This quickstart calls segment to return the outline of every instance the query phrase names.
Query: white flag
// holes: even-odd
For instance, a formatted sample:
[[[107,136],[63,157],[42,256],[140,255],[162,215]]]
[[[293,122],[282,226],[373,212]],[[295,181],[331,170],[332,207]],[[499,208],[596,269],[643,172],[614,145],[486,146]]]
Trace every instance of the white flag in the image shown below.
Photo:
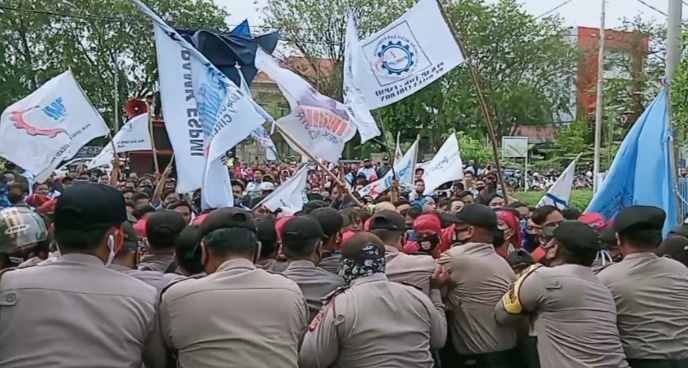
[[[428,195],[443,184],[451,181],[458,180],[463,178],[463,167],[458,140],[455,134],[451,134],[430,162],[425,166],[424,171],[423,179],[425,187],[424,195]]]
[[[6,108],[0,117],[0,155],[36,176],[36,182],[43,182],[49,177],[62,161],[70,159],[85,145],[93,139],[107,135],[109,129],[102,117],[89,101],[70,70],[69,70],[49,81],[28,96]]]
[[[450,28],[444,18],[437,0],[420,0],[415,6],[389,25],[361,42],[367,68],[371,70],[374,76],[370,78],[363,73],[356,75],[356,84],[362,92],[368,108],[375,109],[389,105],[411,95],[430,84],[462,63],[464,58]]]
[[[148,122],[149,114],[147,113],[135,117],[126,123],[114,137],[111,142],[107,143],[103,148],[99,154],[87,163],[87,169],[90,169],[110,164],[114,158],[113,143],[117,153],[121,153],[145,150],[152,151],[152,141]]]
[[[403,158],[394,164],[394,172],[400,184],[413,184],[414,178],[415,163],[417,158],[418,144],[418,140],[416,140],[403,157]],[[391,169],[384,177],[370,184],[363,188],[358,192],[360,196],[371,196],[375,198],[392,186],[393,174]]]
[[[293,214],[302,210],[304,204],[308,202],[306,194],[306,188],[309,168],[310,164],[304,164],[300,170],[292,177],[287,180],[260,202],[258,206],[263,206],[273,212],[280,209],[289,214]]]
[[[266,160],[273,161],[277,160],[278,156],[277,150],[275,145],[266,129],[262,125],[253,131],[252,131],[250,135],[258,144],[266,150]],[[274,129],[275,120],[269,113],[253,100],[250,89],[244,78],[243,73],[237,65],[237,70],[240,77],[240,89],[249,97],[252,104],[257,113],[264,117],[265,120],[271,123]]]
[[[192,192],[201,187],[202,183],[205,161],[204,150],[204,132],[194,94],[191,78],[191,53],[174,40],[161,27],[155,27],[155,34],[162,110],[165,118],[165,128],[175,155],[175,163],[177,175],[177,192],[182,193]]]
[[[196,100],[197,112],[203,132],[204,164],[201,205],[203,209],[230,207],[234,204],[228,168],[221,161],[226,152],[248,137],[250,133],[264,122],[264,117],[259,114],[253,106],[248,96],[243,92],[200,53],[139,0],[131,0],[154,22],[157,33],[172,40],[180,47],[176,49],[179,55],[185,49],[188,53],[188,73],[183,76],[186,80],[185,93],[192,93]]]
[[[568,166],[537,204],[537,207],[548,205],[557,207],[557,208],[562,209],[566,208],[568,205],[575,177],[575,170],[576,164],[581,155],[579,154]]]
[[[255,63],[256,67],[268,75],[278,86],[290,105],[292,112],[288,115],[277,120],[277,125],[301,145],[310,153],[317,158],[336,163],[340,158],[346,142],[353,138],[356,132],[356,126],[349,121],[349,115],[345,106],[341,103],[319,93],[309,84],[293,72],[283,68],[269,55],[259,48],[256,55]],[[304,152],[285,135],[286,140],[294,150],[305,156]]]
[[[367,72],[370,75],[365,78],[373,77],[369,68],[365,68],[365,64],[359,64],[363,62],[363,54],[360,45],[358,35],[358,30],[353,16],[349,15],[345,42],[343,80],[343,96],[345,104],[351,120],[357,127],[361,138],[361,143],[365,143],[368,140],[376,137],[381,134],[380,130],[378,126],[365,103],[362,93],[356,84],[355,74]]]
[[[398,161],[402,159],[403,157],[403,153],[400,146],[400,132],[398,132],[397,135],[396,140],[396,144],[394,161],[394,165],[396,165]]]

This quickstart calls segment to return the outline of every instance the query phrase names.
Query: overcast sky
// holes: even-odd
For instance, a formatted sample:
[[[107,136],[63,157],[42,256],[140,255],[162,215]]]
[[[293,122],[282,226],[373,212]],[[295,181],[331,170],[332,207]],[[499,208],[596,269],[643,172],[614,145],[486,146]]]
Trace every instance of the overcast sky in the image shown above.
[[[551,13],[561,15],[568,26],[579,26],[598,27],[600,23],[600,16],[601,0],[520,0],[526,10],[535,15],[541,15],[564,3],[567,3]],[[612,28],[620,26],[620,19],[624,17],[630,18],[640,14],[646,20],[653,20],[664,23],[666,18],[659,11],[666,13],[668,6],[668,0],[607,0],[606,18],[607,28]],[[218,4],[230,10],[231,15],[229,21],[230,25],[235,25],[247,18],[252,25],[261,25],[262,15],[255,9],[265,5],[266,0],[213,0]],[[688,18],[688,6],[684,5],[683,10],[683,19]],[[491,3],[499,0],[486,0]],[[658,10],[652,10],[652,6]]]

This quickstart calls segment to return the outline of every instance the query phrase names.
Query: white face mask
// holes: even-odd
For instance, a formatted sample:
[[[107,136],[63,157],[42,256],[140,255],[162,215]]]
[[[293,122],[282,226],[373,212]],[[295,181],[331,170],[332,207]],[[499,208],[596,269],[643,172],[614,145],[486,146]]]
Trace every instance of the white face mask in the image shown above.
[[[110,235],[108,238],[108,247],[110,251],[108,257],[107,261],[105,263],[105,267],[109,267],[111,264],[115,256],[114,248],[115,242],[114,236]]]

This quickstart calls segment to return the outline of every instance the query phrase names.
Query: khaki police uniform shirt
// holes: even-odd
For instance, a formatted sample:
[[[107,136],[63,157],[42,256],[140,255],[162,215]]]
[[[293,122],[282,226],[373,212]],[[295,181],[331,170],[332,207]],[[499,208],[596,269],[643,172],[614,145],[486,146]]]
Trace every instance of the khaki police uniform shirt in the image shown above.
[[[501,299],[515,280],[516,276],[506,260],[497,253],[491,244],[479,243],[469,243],[455,246],[441,255],[439,263],[450,272],[455,285],[448,290],[445,302],[447,309],[453,311],[449,321],[453,345],[458,353],[466,355],[481,354],[504,351],[514,348],[517,343],[516,331],[512,328],[498,325],[494,317],[494,307]]]
[[[306,301],[297,284],[283,276],[258,269],[248,259],[234,259],[223,263],[216,272],[201,279],[187,279],[170,286],[163,295],[160,310],[161,328],[166,345],[173,350],[178,351],[178,366],[189,368],[210,368],[214,367],[231,368],[269,367],[298,368],[299,343],[306,329],[308,313]]]
[[[175,260],[174,255],[161,255],[149,254],[142,257],[139,263],[138,269],[144,271],[156,271],[161,273],[165,273],[170,266]]]
[[[0,367],[6,368],[37,367],[101,368],[116,367],[141,368],[143,362],[149,368],[164,367],[164,348],[155,329],[155,313],[156,289],[136,279],[105,267],[102,261],[94,256],[82,254],[64,254],[54,262],[41,266],[5,272],[0,282]]]
[[[688,359],[688,269],[682,263],[668,258],[658,257],[652,253],[636,253],[626,256],[622,261],[607,268],[598,274],[598,278],[608,287],[613,296],[617,312],[617,323],[621,339],[628,359]]]
[[[140,271],[142,270],[128,268],[128,267],[116,264],[112,264],[107,268],[117,271],[135,278],[146,283],[156,288],[156,290],[160,291],[170,284],[177,275],[172,273],[165,274],[160,272],[154,271]]]
[[[322,259],[320,263],[319,262],[319,267],[325,270],[334,274],[338,274],[338,272],[342,265],[341,252],[336,251],[334,252],[330,252],[330,255]]]
[[[267,271],[276,273],[280,273],[286,270],[289,264],[286,262],[282,262],[275,259],[267,259],[263,260],[260,260],[256,263],[256,267]]]
[[[437,266],[435,261],[430,255],[408,255],[391,246],[385,246],[385,258],[386,266],[385,273],[390,281],[401,283],[407,283],[416,287],[428,295],[430,294],[430,280]]]
[[[606,367],[628,367],[623,350],[616,325],[616,309],[610,292],[593,273],[589,267],[574,265],[562,265],[551,268],[541,267],[529,274],[521,285],[519,296],[524,311],[531,316],[538,339],[538,350],[541,366],[557,368]],[[495,306],[496,321],[508,325],[522,320],[522,315],[508,314],[501,301]]]
[[[308,321],[310,321],[315,317],[322,307],[322,299],[329,294],[338,288],[346,285],[344,279],[339,276],[315,266],[314,262],[307,260],[298,260],[290,262],[288,267],[282,274],[291,280],[297,283],[304,295],[308,304],[309,312],[309,316]]]
[[[429,350],[443,348],[446,338],[446,321],[443,311],[437,310],[428,297],[415,288],[388,281],[383,273],[352,280],[350,288],[332,298],[312,322],[306,334],[300,355],[300,368],[414,368],[418,367],[431,368],[434,363]]]

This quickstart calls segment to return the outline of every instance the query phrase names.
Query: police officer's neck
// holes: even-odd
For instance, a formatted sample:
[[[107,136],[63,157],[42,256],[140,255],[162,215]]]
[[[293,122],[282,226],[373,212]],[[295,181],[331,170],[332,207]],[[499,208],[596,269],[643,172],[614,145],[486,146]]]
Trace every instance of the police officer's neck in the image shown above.
[[[322,244],[323,250],[331,251],[335,251],[339,250],[340,247],[339,246],[333,239],[329,239]]]

